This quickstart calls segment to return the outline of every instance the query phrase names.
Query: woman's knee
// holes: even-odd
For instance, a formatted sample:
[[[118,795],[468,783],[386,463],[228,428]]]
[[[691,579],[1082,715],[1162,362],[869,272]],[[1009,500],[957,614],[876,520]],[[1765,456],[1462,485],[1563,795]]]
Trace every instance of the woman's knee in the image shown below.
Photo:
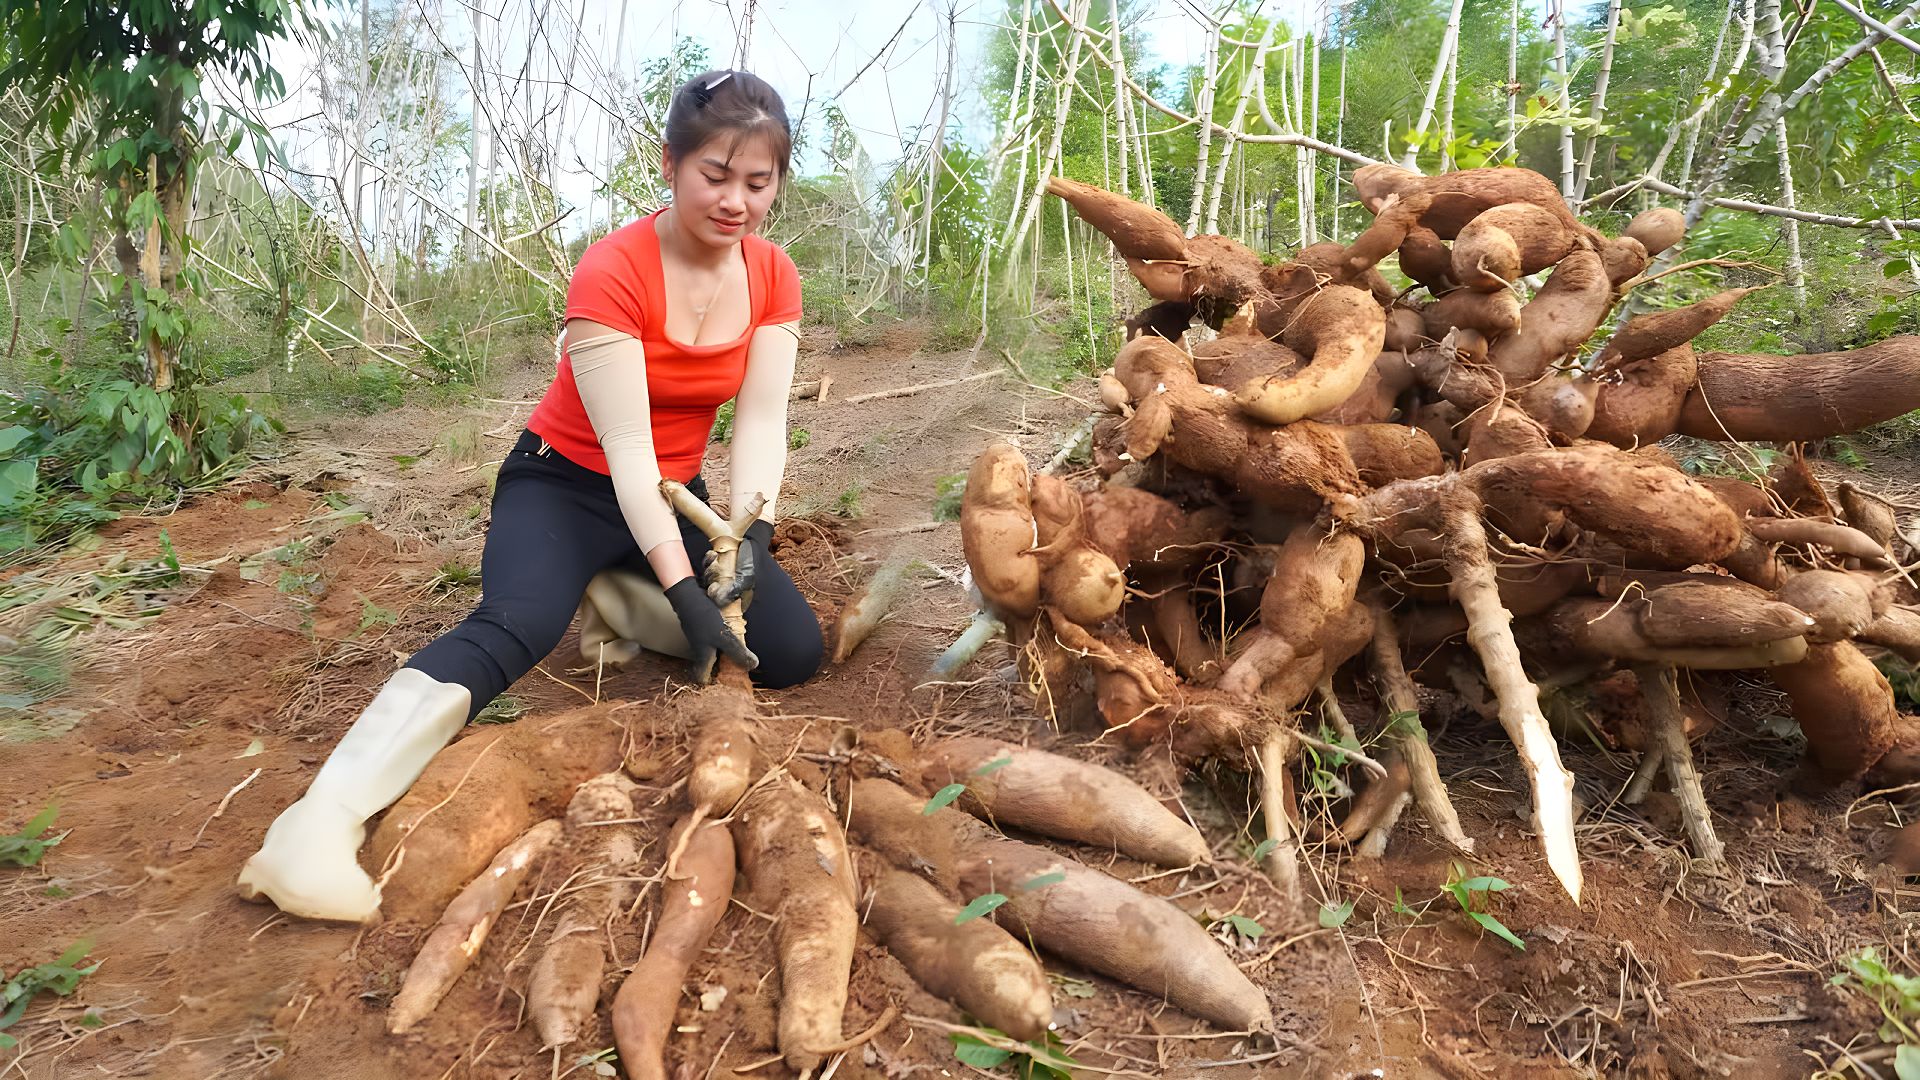
[[[759,665],[752,673],[753,682],[767,689],[781,689],[797,685],[810,679],[820,671],[825,658],[825,641],[817,620],[803,601],[796,612],[782,611],[784,616],[757,634],[750,631],[748,644],[759,660]]]

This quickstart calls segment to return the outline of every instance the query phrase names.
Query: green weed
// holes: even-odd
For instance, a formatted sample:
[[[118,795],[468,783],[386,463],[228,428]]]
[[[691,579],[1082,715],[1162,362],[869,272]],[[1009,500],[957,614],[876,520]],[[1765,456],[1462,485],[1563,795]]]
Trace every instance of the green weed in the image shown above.
[[[960,519],[966,479],[966,474],[950,474],[936,480],[933,516],[935,521],[955,521]]]
[[[18,832],[8,836],[0,836],[0,863],[21,867],[35,866],[48,850],[60,843],[68,833],[47,838],[43,835],[50,831],[58,811],[57,805],[50,805],[41,811]]]
[[[361,595],[361,614],[357,632],[363,632],[373,627],[390,627],[396,624],[398,619],[397,613],[379,605],[363,595]]]
[[[1884,1020],[1878,1032],[1882,1041],[1896,1046],[1895,1075],[1904,1080],[1920,1075],[1920,1031],[1915,1030],[1920,1021],[1920,978],[1900,973],[1890,968],[1875,948],[1868,947],[1840,958],[1841,971],[1828,980],[1832,986],[1867,997],[1879,1008]]]
[[[981,1027],[978,1034],[956,1032],[949,1035],[956,1060],[975,1069],[992,1070],[1008,1067],[1019,1080],[1071,1080],[1079,1063],[1066,1053],[1064,1043],[1056,1033],[1049,1031],[1043,1038],[1022,1044],[996,1029]]]
[[[518,719],[528,711],[527,706],[510,695],[502,694],[486,705],[475,718],[473,724],[493,724],[510,723]]]
[[[478,583],[479,570],[454,559],[450,559],[440,565],[435,576],[428,584],[428,588],[435,591],[450,590],[468,587]]]
[[[834,514],[843,518],[854,519],[862,516],[861,500],[865,487],[864,483],[856,481],[845,488],[836,496],[832,510]]]
[[[1454,899],[1467,918],[1518,949],[1525,950],[1522,940],[1493,916],[1476,908],[1484,905],[1492,894],[1510,888],[1509,883],[1497,877],[1463,877],[1463,867],[1456,861],[1451,867],[1448,881],[1443,891]]]
[[[798,450],[810,445],[811,437],[809,430],[804,428],[795,428],[789,433],[788,444],[789,450]]]
[[[20,970],[0,983],[0,1050],[9,1050],[19,1045],[17,1040],[3,1031],[18,1021],[36,996],[43,992],[65,997],[76,989],[81,979],[97,970],[98,963],[82,967],[75,966],[85,959],[92,947],[91,939],[82,938],[52,962]]]

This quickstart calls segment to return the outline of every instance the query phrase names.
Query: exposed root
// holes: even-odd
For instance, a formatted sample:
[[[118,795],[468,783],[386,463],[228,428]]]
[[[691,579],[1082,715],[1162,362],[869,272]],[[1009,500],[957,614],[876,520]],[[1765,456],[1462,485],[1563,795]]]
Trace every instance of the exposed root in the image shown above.
[[[1698,857],[1716,865],[1725,861],[1725,848],[1715,833],[1709,810],[1688,742],[1675,671],[1670,665],[1638,664],[1633,669],[1648,705],[1653,737],[1679,805],[1682,821]]]

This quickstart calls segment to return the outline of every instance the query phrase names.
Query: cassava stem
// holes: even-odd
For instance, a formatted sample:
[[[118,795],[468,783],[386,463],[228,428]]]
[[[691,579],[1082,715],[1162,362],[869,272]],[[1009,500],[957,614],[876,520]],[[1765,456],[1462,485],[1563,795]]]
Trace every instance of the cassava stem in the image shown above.
[[[1446,842],[1467,855],[1473,852],[1474,842],[1464,831],[1446,788],[1420,718],[1418,698],[1412,682],[1404,667],[1393,617],[1384,605],[1377,606],[1372,653],[1375,683],[1384,706],[1388,709],[1387,733],[1409,768],[1413,797],[1431,828]]]
[[[1699,857],[1713,863],[1725,862],[1725,848],[1714,831],[1708,806],[1686,736],[1685,725],[1674,667],[1662,664],[1636,664],[1633,669],[1648,706],[1653,738],[1661,748],[1661,756],[1679,806],[1683,824]]]

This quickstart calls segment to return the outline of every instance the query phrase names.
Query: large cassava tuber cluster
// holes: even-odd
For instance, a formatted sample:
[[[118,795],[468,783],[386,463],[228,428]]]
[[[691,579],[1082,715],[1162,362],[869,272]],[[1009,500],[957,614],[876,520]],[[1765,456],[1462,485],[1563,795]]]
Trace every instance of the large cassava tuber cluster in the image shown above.
[[[683,702],[706,726],[694,739],[688,810],[648,860],[641,858],[631,780],[618,771],[594,776],[573,789],[562,819],[543,821],[511,842],[445,909],[393,1003],[388,1024],[396,1036],[423,1024],[484,946],[489,930],[530,876],[559,888],[526,987],[529,1015],[543,1046],[560,1049],[593,1037],[608,970],[607,930],[629,917],[638,882],[652,880],[662,886],[645,950],[611,996],[608,1015],[626,1076],[664,1079],[677,1015],[692,1005],[683,989],[736,894],[736,861],[746,910],[771,919],[777,954],[777,1051],[791,1069],[806,1076],[852,1046],[842,1029],[855,948],[863,935],[888,952],[921,987],[980,1022],[1023,1040],[1043,1039],[1054,1020],[1044,954],[1143,991],[1230,1032],[1273,1032],[1272,1006],[1211,935],[1185,909],[1053,849],[1006,838],[1001,827],[1084,846],[1092,860],[1118,855],[1174,870],[1211,861],[1202,834],[1135,782],[1109,768],[980,736],[944,739],[897,758],[875,751],[845,752],[850,770],[824,786],[771,763],[740,714],[752,701],[730,687],[717,685]],[[1007,898],[990,919],[962,914],[969,902],[995,893]],[[1179,537],[1147,528],[1132,538],[1139,546]],[[551,803],[567,785],[557,780],[537,793]],[[446,752],[448,766],[471,763],[459,746]],[[478,814],[501,809],[483,797],[471,805]],[[395,880],[434,877],[402,866]],[[855,870],[855,843],[868,852]]]
[[[1334,705],[1333,680],[1350,665],[1371,676],[1385,746],[1333,836],[1376,853],[1408,804],[1449,844],[1470,851],[1418,719],[1416,680],[1458,694],[1507,729],[1529,780],[1537,834],[1553,872],[1578,900],[1573,782],[1556,749],[1554,723],[1630,714],[1625,739],[1642,757],[1629,798],[1667,776],[1698,856],[1722,857],[1688,742],[1720,671],[1766,671],[1784,691],[1809,740],[1805,784],[1898,779],[1920,762],[1920,722],[1902,715],[1863,647],[1914,655],[1920,596],[1898,573],[1892,507],[1852,488],[1830,501],[1796,455],[1760,482],[1689,478],[1656,443],[1670,435],[1791,443],[1831,436],[1920,408],[1920,338],[1897,338],[1845,353],[1792,357],[1696,353],[1690,343],[1752,290],[1740,288],[1604,330],[1621,294],[1684,230],[1677,211],[1648,209],[1612,238],[1577,220],[1550,179],[1520,168],[1475,169],[1431,177],[1373,164],[1352,178],[1374,221],[1349,244],[1319,243],[1274,266],[1225,236],[1185,237],[1166,215],[1103,190],[1059,179],[1048,186],[1109,239],[1157,303],[1135,319],[1100,392],[1109,416],[1095,427],[1096,480],[1075,488],[1030,470],[1014,446],[993,445],[974,464],[961,515],[967,553],[985,605],[1006,622],[1036,699],[1059,716],[1095,715],[1127,745],[1164,741],[1184,758],[1225,758],[1260,776],[1278,880],[1292,887],[1293,806],[1286,765],[1303,735],[1292,718],[1312,696]],[[1393,260],[1418,287],[1397,294],[1378,269]]]

